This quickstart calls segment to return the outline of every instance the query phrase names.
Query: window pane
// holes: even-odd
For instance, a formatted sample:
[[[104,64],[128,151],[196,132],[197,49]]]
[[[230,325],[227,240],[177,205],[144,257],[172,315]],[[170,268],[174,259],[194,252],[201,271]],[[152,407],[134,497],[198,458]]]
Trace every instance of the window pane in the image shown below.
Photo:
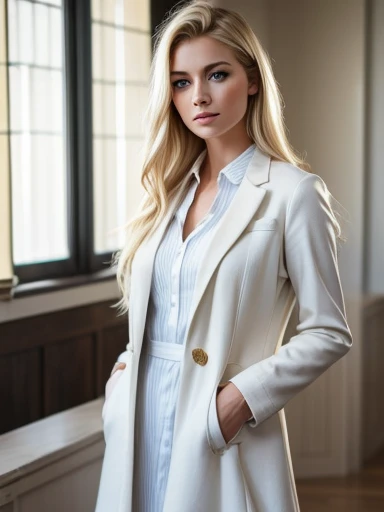
[[[149,72],[151,55],[151,43],[149,10],[150,4],[148,0],[142,2],[121,0],[92,0],[92,7],[93,127],[94,152],[93,156],[94,190],[94,249],[96,254],[114,251],[124,244],[124,233],[114,231],[119,227],[123,226],[133,214],[139,203],[142,193],[140,178],[143,138],[142,117],[147,101]]]
[[[10,132],[12,188],[13,247],[15,265],[41,262],[67,258],[69,254],[67,234],[67,185],[64,128],[65,124],[64,77],[62,53],[63,32],[61,0],[52,1],[44,0],[38,3],[25,0],[8,0],[9,24],[9,60],[8,64],[10,92]]]
[[[135,0],[124,0],[124,26],[129,27],[135,27],[146,31],[150,25],[150,2],[143,2]]]

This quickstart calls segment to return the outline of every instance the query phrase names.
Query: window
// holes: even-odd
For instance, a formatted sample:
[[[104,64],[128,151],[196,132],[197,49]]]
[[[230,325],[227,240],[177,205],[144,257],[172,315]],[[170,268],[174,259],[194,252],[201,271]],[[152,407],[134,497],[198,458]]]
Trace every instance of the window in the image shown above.
[[[112,253],[124,244],[124,231],[120,230],[136,209],[141,196],[140,175],[143,137],[142,116],[147,100],[151,50],[150,1],[114,0],[1,0],[0,20],[7,34],[0,48],[1,90],[7,86],[9,112],[2,108],[0,119],[0,144],[5,149],[0,155],[9,170],[12,194],[11,218],[12,222],[12,256],[14,271],[21,283],[90,273],[109,268]],[[2,184],[7,182],[3,172]]]
[[[102,269],[108,271],[112,255],[124,242],[124,230],[119,230],[133,214],[141,198],[140,177],[143,135],[142,114],[147,101],[152,35],[166,12],[178,2],[171,0],[0,0],[0,298],[11,298],[17,281],[28,284],[15,292],[20,295],[76,283],[77,276],[93,275]],[[51,281],[57,278],[75,276],[74,280]]]

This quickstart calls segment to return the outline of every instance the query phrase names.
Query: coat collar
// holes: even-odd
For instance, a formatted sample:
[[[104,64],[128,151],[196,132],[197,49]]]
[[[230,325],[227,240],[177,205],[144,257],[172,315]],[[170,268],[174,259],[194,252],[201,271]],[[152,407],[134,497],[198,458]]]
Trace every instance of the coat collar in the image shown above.
[[[258,186],[269,181],[270,164],[271,158],[255,147],[253,155],[237,191],[231,202],[229,207],[221,219],[209,242],[206,254],[208,255],[199,268],[197,275],[186,335],[188,340],[189,328],[192,324],[197,309],[210,280],[216,268],[226,253],[237,240],[259,208],[267,190]],[[197,158],[184,179],[177,193],[171,201],[166,214],[151,237],[144,242],[137,251],[132,264],[131,287],[129,314],[129,320],[131,349],[140,352],[142,343],[152,278],[154,260],[156,252],[168,224],[172,218],[184,194],[192,173],[198,169],[205,155],[205,149]]]

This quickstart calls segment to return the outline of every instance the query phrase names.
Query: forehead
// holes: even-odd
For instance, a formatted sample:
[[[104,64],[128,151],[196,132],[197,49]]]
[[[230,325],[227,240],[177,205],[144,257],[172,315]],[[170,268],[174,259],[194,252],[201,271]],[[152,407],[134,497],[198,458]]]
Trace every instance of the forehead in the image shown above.
[[[206,65],[216,61],[226,61],[235,66],[236,60],[232,51],[232,50],[222,43],[208,36],[200,36],[202,37],[195,38],[181,42],[174,51],[170,61],[171,71],[176,70],[191,70],[203,68]]]

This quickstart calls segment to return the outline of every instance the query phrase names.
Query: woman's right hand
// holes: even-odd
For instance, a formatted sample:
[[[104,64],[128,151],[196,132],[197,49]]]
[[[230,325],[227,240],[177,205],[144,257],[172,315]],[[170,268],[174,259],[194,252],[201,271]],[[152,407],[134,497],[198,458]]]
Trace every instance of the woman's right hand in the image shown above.
[[[121,362],[116,362],[113,368],[110,376],[106,384],[105,391],[105,401],[107,401],[112,392],[112,391],[120,376],[121,372],[125,369],[126,365],[125,363]]]
[[[110,377],[116,372],[116,370],[122,369],[121,370],[125,369],[126,365],[125,363],[121,362],[116,362],[112,370]]]

